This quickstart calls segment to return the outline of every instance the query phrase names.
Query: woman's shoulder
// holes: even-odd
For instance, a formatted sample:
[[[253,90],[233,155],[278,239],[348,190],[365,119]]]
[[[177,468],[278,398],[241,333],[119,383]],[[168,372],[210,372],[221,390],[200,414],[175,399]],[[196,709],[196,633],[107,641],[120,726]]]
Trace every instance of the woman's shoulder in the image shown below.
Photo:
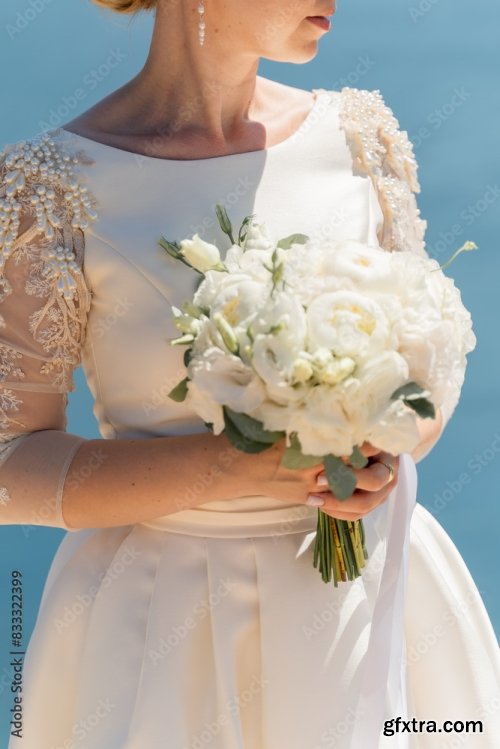
[[[49,240],[68,223],[73,230],[84,230],[97,216],[95,202],[87,184],[88,178],[83,167],[95,163],[86,153],[71,146],[60,128],[3,145],[0,151],[0,224],[3,228],[3,242],[9,244],[17,239],[20,216],[29,214],[35,219],[32,229],[43,233]]]
[[[4,283],[5,296],[12,291],[12,285],[5,281],[8,275],[18,276],[24,268],[27,293],[42,297],[52,296],[56,307],[58,298],[70,310],[77,304],[82,315],[88,307],[90,299],[82,271],[84,259],[85,231],[91,222],[96,221],[98,213],[96,203],[87,184],[87,176],[80,167],[93,162],[84,153],[71,148],[58,129],[6,144],[0,151],[0,276]],[[14,264],[8,262],[11,257]]]

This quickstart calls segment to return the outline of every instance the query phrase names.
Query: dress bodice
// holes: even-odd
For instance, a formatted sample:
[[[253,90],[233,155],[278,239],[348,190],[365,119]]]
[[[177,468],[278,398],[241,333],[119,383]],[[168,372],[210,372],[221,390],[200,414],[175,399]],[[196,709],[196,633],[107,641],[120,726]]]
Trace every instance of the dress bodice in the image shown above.
[[[196,234],[226,250],[230,242],[217,223],[215,203],[223,203],[235,228],[251,213],[278,239],[298,231],[313,238],[350,239],[383,246],[387,251],[408,250],[425,254],[423,239],[425,223],[420,217],[414,194],[419,188],[411,144],[379,93],[346,88],[341,91],[314,90],[315,102],[304,122],[289,138],[270,148],[203,159],[179,160],[144,156],[97,142],[61,128],[31,140],[7,146],[0,161],[0,253],[2,355],[0,459],[4,476],[10,454],[13,482],[25,449],[51,455],[45,491],[58,497],[59,524],[65,526],[60,507],[65,472],[82,438],[66,433],[66,394],[74,388],[73,370],[81,362],[94,400],[94,412],[102,438],[145,438],[206,432],[204,421],[185,404],[172,401],[167,394],[185,375],[182,348],[169,345],[178,332],[172,321],[172,304],[179,308],[195,291],[198,275],[172,258],[159,246],[158,239],[180,240]],[[169,523],[181,523],[187,512],[209,516],[202,509],[257,512],[285,506],[278,499],[258,497],[212,503],[169,515]],[[317,512],[306,507],[308,524]]]
[[[179,334],[172,322],[171,305],[179,306],[193,294],[199,277],[193,271],[170,257],[156,242],[162,234],[172,241],[198,234],[225,249],[231,244],[218,225],[214,207],[217,201],[223,203],[235,228],[250,212],[266,222],[275,239],[297,232],[319,237],[352,238],[375,245],[383,217],[371,179],[353,175],[351,155],[339,122],[339,97],[324,92],[319,94],[301,133],[269,149],[191,161],[145,157],[96,143],[64,131],[62,136],[72,150],[82,146],[94,163],[88,167],[90,188],[100,207],[100,218],[86,230],[84,275],[93,295],[81,359],[95,403],[95,411],[102,437],[136,437],[193,433],[205,430],[202,420],[183,403],[176,403],[166,396],[173,386],[185,376],[182,348],[168,345]]]

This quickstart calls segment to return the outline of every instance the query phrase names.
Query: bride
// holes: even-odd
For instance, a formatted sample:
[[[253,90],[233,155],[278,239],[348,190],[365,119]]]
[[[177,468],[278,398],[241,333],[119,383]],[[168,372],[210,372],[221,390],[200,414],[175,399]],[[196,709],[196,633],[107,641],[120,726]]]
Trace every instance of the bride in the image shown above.
[[[223,433],[215,437],[195,413],[166,396],[186,372],[179,349],[168,346],[176,331],[170,311],[194,292],[192,275],[160,249],[156,238],[201,235],[219,245],[224,240],[214,219],[214,203],[225,202],[235,226],[251,212],[264,217],[274,237],[301,231],[425,254],[424,226],[414,197],[419,188],[411,144],[378,91],[297,89],[257,76],[259,58],[303,64],[314,57],[336,7],[330,2],[186,0],[97,0],[116,12],[152,11],[155,21],[148,59],[133,79],[61,128],[6,146],[0,159],[0,407],[1,523],[47,525],[67,529],[52,564],[24,662],[22,699],[12,714],[10,748],[39,749],[296,749],[466,746],[493,749],[499,737],[499,650],[483,602],[459,552],[437,521],[416,500],[416,464],[435,446],[458,401],[463,378],[454,384],[436,419],[419,421],[421,442],[412,454],[391,455],[365,442],[369,465],[356,471],[357,485],[351,497],[341,502],[329,491],[321,465],[298,471],[281,467],[282,443],[254,456],[236,451]],[[364,520],[369,559],[360,578],[335,586],[323,583],[311,562],[318,506],[335,518]],[[66,431],[67,393],[74,389],[73,371],[81,362],[92,394],[102,439],[86,439]]]

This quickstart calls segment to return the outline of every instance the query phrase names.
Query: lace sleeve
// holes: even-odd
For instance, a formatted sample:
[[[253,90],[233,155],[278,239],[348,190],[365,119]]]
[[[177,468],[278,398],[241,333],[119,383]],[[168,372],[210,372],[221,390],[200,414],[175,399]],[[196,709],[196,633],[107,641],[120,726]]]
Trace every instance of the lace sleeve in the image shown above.
[[[6,146],[0,157],[0,522],[7,524],[36,524],[68,528],[62,515],[61,502],[63,482],[71,460],[84,438],[66,432],[67,392],[74,390],[73,371],[80,362],[80,350],[85,337],[86,321],[91,298],[83,273],[84,231],[90,221],[96,218],[95,203],[78,172],[78,164],[87,161],[83,153],[69,154],[58,140],[46,135]]]
[[[399,123],[392,111],[385,103],[379,90],[362,90],[345,87],[340,94],[340,123],[346,135],[346,140],[352,155],[354,173],[371,179],[377,195],[384,219],[378,235],[379,245],[388,251],[409,251],[428,257],[425,247],[425,236],[427,222],[421,218],[416,196],[420,189],[417,173],[418,168],[411,142],[406,131],[400,129]],[[441,410],[443,421],[441,430],[436,440],[440,437],[459,401],[463,377],[460,381],[451,383]]]

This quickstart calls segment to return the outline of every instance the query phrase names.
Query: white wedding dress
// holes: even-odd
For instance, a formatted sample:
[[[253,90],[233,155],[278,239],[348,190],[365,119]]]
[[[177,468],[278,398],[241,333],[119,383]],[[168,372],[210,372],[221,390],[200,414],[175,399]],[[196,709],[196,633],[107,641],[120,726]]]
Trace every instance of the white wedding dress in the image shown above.
[[[386,501],[364,519],[369,560],[360,578],[337,586],[323,583],[311,560],[318,510],[260,495],[212,502],[146,522],[113,528],[72,529],[64,521],[65,474],[84,438],[66,432],[65,406],[74,368],[81,362],[95,401],[94,411],[103,439],[148,438],[206,431],[201,418],[166,395],[185,374],[181,349],[168,344],[178,333],[171,320],[171,305],[178,306],[194,292],[196,276],[157,245],[158,238],[181,239],[195,233],[226,247],[213,207],[223,202],[235,228],[251,212],[265,222],[276,239],[294,232],[382,244],[385,249],[424,252],[424,229],[415,200],[418,184],[411,146],[378,92],[316,89],[314,106],[297,133],[269,149],[190,161],[141,156],[57,128],[40,141],[7,145],[0,163],[0,348],[1,522],[30,523],[68,528],[53,560],[25,660],[22,739],[12,735],[8,749],[356,749],[462,747],[493,749],[500,744],[500,664],[498,645],[484,605],[459,552],[437,521],[416,500],[416,467],[410,455],[402,455],[398,485]],[[397,717],[430,721],[483,720],[483,733],[383,732],[384,722]],[[462,382],[457,382],[443,411],[446,422],[457,404]],[[202,497],[203,488],[194,466],[185,486]]]

